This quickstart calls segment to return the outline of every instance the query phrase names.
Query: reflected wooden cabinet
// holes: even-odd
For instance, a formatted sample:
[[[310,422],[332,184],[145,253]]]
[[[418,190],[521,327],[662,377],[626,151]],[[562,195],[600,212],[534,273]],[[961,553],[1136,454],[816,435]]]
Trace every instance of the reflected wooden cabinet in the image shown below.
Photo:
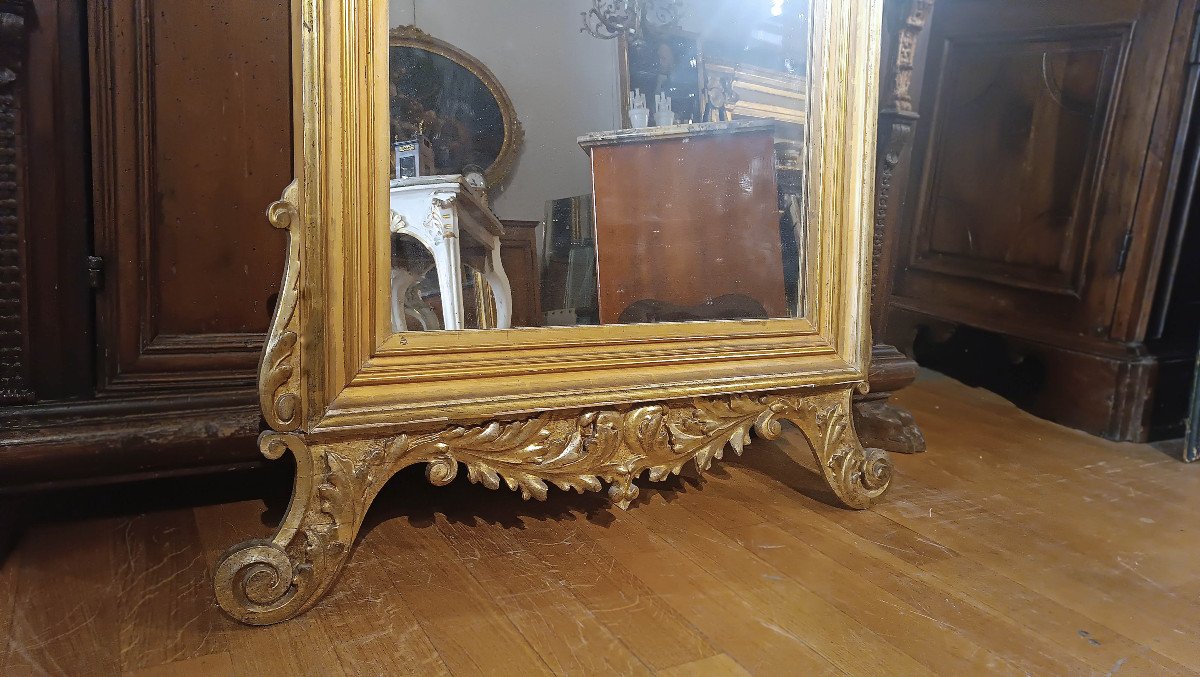
[[[691,319],[781,318],[796,314],[787,304],[779,209],[776,183],[774,124],[754,120],[646,130],[629,130],[586,137],[580,142],[590,153],[594,191],[600,323],[604,324]],[[653,177],[653,190],[645,190],[646,177]],[[790,262],[794,270],[799,258],[793,255]],[[726,186],[740,186],[738,191],[725,191]]]
[[[1150,403],[1155,383],[1174,364],[1150,348],[1161,261],[1171,234],[1183,225],[1172,222],[1171,200],[1183,155],[1181,115],[1186,101],[1189,50],[1196,9],[1194,0],[1069,0],[1065,2],[940,0],[933,17],[925,69],[919,72],[921,125],[916,134],[905,207],[885,289],[884,339],[915,351],[920,361],[1000,392],[1042,416],[1118,440],[1145,440],[1151,431]]]

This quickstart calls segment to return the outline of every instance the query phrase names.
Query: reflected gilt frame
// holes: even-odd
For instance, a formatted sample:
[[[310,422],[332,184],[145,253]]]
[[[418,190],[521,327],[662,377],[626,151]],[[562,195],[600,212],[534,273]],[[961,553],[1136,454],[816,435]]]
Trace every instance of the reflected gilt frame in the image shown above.
[[[517,116],[514,104],[499,80],[486,65],[471,55],[447,42],[432,36],[411,25],[393,27],[389,32],[389,46],[410,47],[441,56],[461,66],[477,78],[488,90],[495,100],[503,118],[504,138],[497,157],[484,171],[488,187],[498,187],[502,185],[512,170],[524,141],[524,129]]]
[[[219,605],[232,616],[251,625],[279,622],[311,608],[332,585],[345,562],[367,509],[386,480],[406,465],[425,464],[429,481],[442,486],[460,474],[493,489],[505,486],[529,498],[544,498],[549,488],[607,492],[623,508],[638,497],[637,480],[661,480],[692,462],[701,471],[729,448],[739,453],[754,433],[777,437],[784,419],[794,422],[810,442],[821,473],[842,504],[865,509],[882,496],[891,482],[891,466],[884,452],[860,446],[851,421],[851,394],[864,388],[870,351],[868,308],[881,0],[813,0],[808,182],[808,310],[803,318],[665,324],[401,333],[390,331],[386,186],[389,172],[387,98],[388,4],[385,0],[292,0],[296,179],[268,212],[271,224],[288,232],[288,265],[260,368],[260,403],[269,428],[260,438],[261,451],[272,460],[291,452],[298,472],[289,509],[274,536],[237,545],[223,555],[214,580]]]

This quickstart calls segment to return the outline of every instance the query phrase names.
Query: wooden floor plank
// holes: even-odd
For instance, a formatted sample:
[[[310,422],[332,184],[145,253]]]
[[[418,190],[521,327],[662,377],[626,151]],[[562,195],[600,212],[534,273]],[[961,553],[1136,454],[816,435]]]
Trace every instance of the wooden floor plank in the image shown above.
[[[919,488],[915,483],[898,494],[896,502],[880,512],[915,530],[952,547],[980,566],[984,566],[1139,643],[1149,645],[1172,660],[1192,669],[1200,669],[1200,645],[1179,631],[1180,627],[1200,623],[1199,611],[1193,602],[1181,599],[1139,575],[1136,569],[1115,568],[1105,564],[1103,551],[1093,557],[1075,551],[1061,543],[1043,539],[1031,527],[987,510],[978,500],[942,487]],[[1148,615],[1138,612],[1147,605],[1159,613]],[[937,562],[926,567],[936,569]]]
[[[114,675],[122,672],[117,603],[119,593],[112,547],[125,520],[103,519],[40,526],[29,531],[21,541],[17,573],[17,601],[10,628],[6,652],[0,661],[0,674],[99,674]]]
[[[575,525],[564,525],[552,520],[527,520],[522,533],[531,554],[547,564],[551,571],[592,614],[640,660],[654,670],[662,670],[715,655],[716,651],[700,632],[664,603],[630,571],[607,555],[597,543],[581,533],[591,529]]]
[[[465,562],[475,579],[492,594],[507,616],[555,674],[584,673],[606,673],[628,675],[650,674],[650,670],[579,601],[546,564],[529,552],[516,530],[492,523],[459,521],[439,519],[438,526],[460,560]]]
[[[751,675],[727,654],[720,654],[666,669],[660,670],[656,672],[657,677],[690,677],[696,675],[704,675],[710,677],[745,677]]]
[[[118,619],[121,645],[121,664],[124,672],[135,672],[144,668],[190,659],[219,651],[218,626],[224,622],[209,598],[211,582],[192,510],[170,510],[139,515],[122,520],[116,531],[112,555],[116,570]]]
[[[17,586],[19,579],[20,550],[16,549],[0,562],[0,666],[5,665],[12,637],[13,619],[17,609]]]
[[[235,542],[270,535],[284,505],[282,496],[211,505],[209,496],[179,497],[167,508],[149,506],[90,520],[24,524],[14,549],[0,564],[0,674],[250,675],[343,674],[729,674],[733,675],[964,674],[1200,674],[1200,568],[1200,522],[1192,516],[1200,486],[1200,466],[1186,466],[1144,445],[1108,443],[1035,419],[991,394],[928,374],[899,397],[923,425],[930,450],[926,454],[897,457],[894,491],[870,512],[841,509],[820,481],[804,438],[790,426],[779,441],[754,441],[743,459],[720,464],[702,480],[676,479],[644,489],[630,512],[613,509],[601,495],[576,496],[554,491],[546,503],[523,503],[514,493],[493,492],[459,481],[446,488],[430,488],[419,467],[396,478],[372,510],[345,571],[326,599],[298,619],[266,628],[245,627],[221,615],[212,598],[211,575],[222,552]]]
[[[211,677],[215,675],[235,675],[237,671],[229,654],[225,652],[221,652],[177,661],[124,673],[125,677]]]
[[[992,478],[991,482],[1002,482],[1008,488],[1003,494],[985,489],[976,495],[981,504],[995,513],[1004,514],[1029,527],[1038,529],[1043,536],[1089,555],[1107,556],[1110,562],[1138,559],[1141,573],[1167,586],[1181,584],[1200,576],[1200,570],[1176,554],[1200,540],[1200,521],[1190,519],[1186,502],[1165,500],[1160,496],[1129,491],[1129,487],[1113,482],[1113,477],[1141,470],[1092,476],[1060,466],[1055,470],[1031,473],[1017,463],[997,464],[994,460],[1004,448],[1015,446],[1010,431],[981,430],[985,426],[976,426],[971,437],[971,446],[964,447],[960,454],[946,454],[930,459],[924,468],[924,478],[932,479],[935,469],[947,481],[940,486],[972,487],[971,478]],[[943,424],[926,432],[935,438],[952,435],[954,431]],[[1078,529],[1078,523],[1094,519],[1106,525],[1103,530]],[[1144,512],[1176,525],[1175,529],[1147,529],[1156,520]],[[1131,511],[1130,506],[1138,506],[1140,513]]]
[[[383,573],[385,568],[376,547],[356,547],[345,567],[339,582],[314,610],[329,637],[346,673],[352,675],[384,675],[397,674],[450,675],[449,668],[400,594]]]
[[[1006,595],[1017,596],[1019,585],[1010,581],[1011,587],[998,589],[993,594],[974,585],[977,572],[962,580],[944,581],[906,560],[895,550],[855,532],[857,518],[866,513],[844,513],[839,521],[818,516],[807,520],[794,517],[802,509],[803,501],[785,500],[767,504],[756,502],[755,507],[775,516],[773,523],[762,528],[775,539],[785,541],[787,537],[834,560],[839,571],[855,573],[904,601],[914,610],[946,626],[946,631],[959,635],[989,650],[1027,674],[1062,674],[1086,672],[1111,666],[1110,651],[1118,652],[1124,647],[1113,641],[1101,652],[1074,634],[1057,636],[1033,618],[1020,614],[1013,617]],[[756,479],[736,471],[731,482],[715,482],[705,487],[710,493],[729,492],[738,497],[763,493]],[[957,561],[963,558],[957,556],[937,561]]]
[[[852,616],[847,615],[806,588],[789,579],[779,570],[755,556],[733,540],[690,514],[681,506],[673,504],[656,496],[639,505],[633,514],[697,565],[715,575],[721,572],[738,572],[738,576],[730,578],[730,586],[741,596],[757,607],[762,627],[778,633],[799,635],[818,653],[839,668],[851,674],[929,674],[928,670],[910,657],[898,651]]]
[[[507,675],[527,675],[552,674],[550,669],[492,597],[491,592],[478,583],[435,526],[428,524],[416,526],[410,520],[396,519],[381,524],[372,534],[373,543],[379,552],[384,575],[400,593],[451,672],[458,675],[484,674]]]
[[[755,675],[845,675],[834,664],[819,654],[798,634],[771,624],[770,615],[762,613],[756,605],[742,597],[721,577],[713,576],[664,542],[653,548],[622,548],[622,541],[608,538],[599,541],[606,552],[655,592],[669,606],[704,634],[708,642]]]

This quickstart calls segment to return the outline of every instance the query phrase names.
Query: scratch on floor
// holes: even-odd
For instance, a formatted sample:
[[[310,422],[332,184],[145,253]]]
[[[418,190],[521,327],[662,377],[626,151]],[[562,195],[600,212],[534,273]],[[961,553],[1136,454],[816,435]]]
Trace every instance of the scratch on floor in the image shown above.
[[[775,624],[759,619],[758,621],[760,625],[782,636],[790,639],[798,643],[804,644],[803,642],[798,636]]]

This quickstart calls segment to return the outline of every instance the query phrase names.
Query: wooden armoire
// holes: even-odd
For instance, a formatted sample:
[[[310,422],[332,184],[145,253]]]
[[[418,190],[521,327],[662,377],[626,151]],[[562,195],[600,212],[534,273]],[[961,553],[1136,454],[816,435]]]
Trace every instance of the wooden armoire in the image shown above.
[[[1110,439],[1138,441],[1181,433],[1200,322],[1200,281],[1196,274],[1196,236],[1186,204],[1196,182],[1194,106],[1197,89],[1196,0],[939,0],[927,33],[923,61],[913,73],[920,120],[903,189],[905,198],[877,290],[883,311],[875,329],[884,339],[915,355],[921,363],[1000,393],[1036,414]]]

